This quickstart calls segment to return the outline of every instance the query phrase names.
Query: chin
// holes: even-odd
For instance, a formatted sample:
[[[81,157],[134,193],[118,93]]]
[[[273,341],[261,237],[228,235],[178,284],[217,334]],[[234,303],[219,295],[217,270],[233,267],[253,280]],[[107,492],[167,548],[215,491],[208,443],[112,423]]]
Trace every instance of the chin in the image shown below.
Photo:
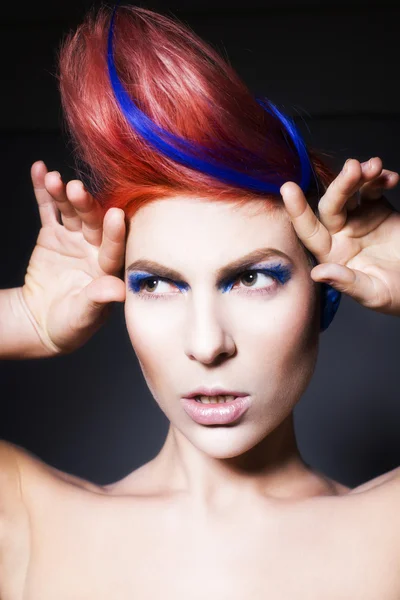
[[[190,434],[182,432],[191,444],[210,458],[221,459],[226,459],[238,457],[255,448],[258,444],[264,440],[268,433],[256,431],[254,423],[237,423],[239,422],[228,425],[203,425],[195,424],[197,431],[191,431]]]

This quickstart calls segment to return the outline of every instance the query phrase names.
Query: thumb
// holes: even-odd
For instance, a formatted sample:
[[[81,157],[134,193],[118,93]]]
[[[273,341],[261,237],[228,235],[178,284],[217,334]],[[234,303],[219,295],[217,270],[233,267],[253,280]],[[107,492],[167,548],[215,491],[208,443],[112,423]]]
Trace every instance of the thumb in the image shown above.
[[[88,329],[96,328],[102,324],[108,316],[111,308],[110,302],[123,302],[126,297],[126,290],[124,281],[117,277],[110,275],[105,275],[94,280],[80,291],[75,300],[75,313],[77,317],[75,325],[77,329]]]
[[[339,291],[348,295],[363,305],[369,307],[375,306],[379,295],[377,287],[380,282],[376,278],[372,277],[361,271],[337,264],[329,263],[322,263],[313,268],[310,274],[314,281],[327,284]]]

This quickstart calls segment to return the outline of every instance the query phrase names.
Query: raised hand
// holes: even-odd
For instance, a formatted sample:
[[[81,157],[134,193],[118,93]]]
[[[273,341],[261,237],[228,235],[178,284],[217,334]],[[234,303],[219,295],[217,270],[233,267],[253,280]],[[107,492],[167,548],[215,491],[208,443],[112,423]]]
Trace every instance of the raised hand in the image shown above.
[[[383,195],[384,190],[395,187],[399,181],[399,174],[382,168],[381,158],[375,157],[362,164],[355,159],[348,159],[342,171],[331,184],[318,203],[318,217],[314,214],[301,189],[293,182],[286,182],[281,189],[281,195],[297,235],[319,262],[311,271],[311,276],[314,281],[327,283],[339,291],[347,294],[364,306],[386,314],[400,316],[400,214]]]
[[[80,180],[73,180],[64,185],[58,172],[48,172],[45,164],[39,160],[31,166],[31,176],[42,224],[35,247],[31,256],[21,291],[23,304],[45,348],[52,354],[68,353],[83,345],[103,323],[110,311],[110,302],[123,302],[125,298],[125,284],[121,278],[124,261],[126,228],[124,211],[112,207],[106,214],[96,201],[84,188]]]

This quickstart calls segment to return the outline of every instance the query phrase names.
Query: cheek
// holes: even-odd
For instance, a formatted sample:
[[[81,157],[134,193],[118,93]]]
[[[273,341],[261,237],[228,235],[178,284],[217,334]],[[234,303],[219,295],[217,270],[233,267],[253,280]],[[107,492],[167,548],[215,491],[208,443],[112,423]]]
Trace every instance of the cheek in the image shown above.
[[[319,339],[319,327],[317,327],[317,322],[319,315],[317,308],[317,297],[313,288],[307,292],[301,293],[289,303],[286,310],[279,320],[279,329],[282,339],[282,343],[287,342],[294,354],[307,351],[310,345],[313,346]]]
[[[247,334],[248,339],[255,340],[260,344],[264,344],[272,350],[275,343],[278,347],[299,348],[309,345],[310,339],[315,340],[315,334],[319,331],[316,327],[317,310],[317,303],[318,299],[314,285],[305,280],[301,285],[293,286],[271,298],[250,301],[246,304],[241,302],[233,306],[234,312],[229,316],[243,334]]]
[[[142,354],[146,354],[150,353],[156,356],[162,353],[161,360],[164,359],[165,350],[177,336],[177,332],[181,327],[181,323],[183,311],[174,307],[174,300],[169,301],[159,300],[146,300],[130,299],[125,304],[125,319],[130,339],[135,350]]]
[[[125,318],[128,334],[148,386],[155,398],[155,393],[153,385],[163,380],[171,369],[176,368],[176,353],[172,352],[173,345],[176,340],[177,324],[163,311],[156,307],[146,306],[145,302],[149,304],[154,301],[143,301],[140,306],[138,302],[125,302]]]
[[[246,371],[252,374],[253,380],[265,385],[276,394],[278,390],[293,391],[286,398],[291,400],[305,389],[314,371],[318,350],[319,336],[317,303],[318,299],[315,288],[306,283],[296,291],[286,294],[269,303],[254,303],[253,310],[248,312],[236,330],[236,340],[239,350],[242,349],[243,362],[246,366]]]
[[[292,407],[294,402],[297,402],[308,386],[314,371],[318,355],[319,339],[319,323],[318,296],[315,285],[311,285],[298,295],[298,299],[293,305],[290,314],[282,325],[282,354],[283,358],[281,367],[282,381],[282,386]]]

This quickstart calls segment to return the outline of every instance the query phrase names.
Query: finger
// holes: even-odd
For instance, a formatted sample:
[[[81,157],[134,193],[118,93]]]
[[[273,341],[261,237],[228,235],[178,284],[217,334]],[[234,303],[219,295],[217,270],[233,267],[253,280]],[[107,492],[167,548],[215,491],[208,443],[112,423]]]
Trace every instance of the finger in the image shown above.
[[[354,194],[353,194],[347,202],[345,206],[347,212],[350,212],[354,210],[360,205],[361,197],[359,191],[358,191]]]
[[[126,297],[126,288],[124,282],[117,277],[106,275],[94,280],[84,288],[83,288],[74,301],[74,306],[77,316],[74,322],[74,327],[78,330],[88,330],[88,336],[90,331],[93,331],[93,327],[97,328],[103,323],[109,312],[111,302],[123,302]]]
[[[386,306],[390,299],[387,286],[379,279],[358,270],[349,268],[343,265],[328,263],[324,263],[313,268],[310,274],[314,281],[327,283],[339,291],[348,295],[366,307],[372,308]]]
[[[124,264],[126,228],[125,221],[125,214],[123,210],[118,208],[110,208],[104,216],[103,225],[103,237],[98,257],[99,264],[103,271],[110,274],[115,274],[120,272]]]
[[[346,206],[347,211],[351,211],[360,206],[363,200],[377,199],[381,197],[385,189],[389,189],[395,187],[399,181],[399,177],[397,172],[390,171],[386,169],[382,169],[381,173],[377,175],[374,179],[364,182],[347,203]],[[370,161],[361,163],[361,165],[363,172],[363,180],[365,180],[365,173],[371,168]]]
[[[364,200],[375,200],[380,198],[385,190],[394,188],[398,185],[400,178],[399,173],[385,169],[383,169],[381,175],[376,179],[372,181],[363,184],[360,189],[361,199]]]
[[[289,214],[292,223],[296,233],[306,248],[319,260],[329,253],[331,247],[332,239],[330,234],[321,222],[317,218],[299,186],[293,182],[287,182],[279,189],[286,209]]]
[[[346,205],[346,211],[354,211],[359,206],[360,206],[363,200],[375,200],[381,198],[385,190],[393,188],[399,183],[399,173],[383,169],[381,173],[376,178],[361,185],[359,189],[349,200]],[[363,169],[368,163],[361,163]]]
[[[43,227],[51,225],[55,223],[59,223],[59,214],[53,198],[45,186],[45,176],[48,172],[45,163],[42,161],[37,161],[32,164],[30,173],[35,196],[37,202],[41,223]]]
[[[80,231],[82,226],[81,220],[71,203],[69,201],[66,191],[66,187],[61,178],[60,174],[57,172],[50,172],[45,177],[45,184],[47,189],[53,198],[56,205],[61,214],[61,221],[65,228],[71,231]]]
[[[82,233],[87,242],[96,246],[100,246],[102,240],[103,228],[104,210],[94,198],[84,187],[82,182],[78,180],[74,180],[67,183],[66,192],[69,200],[82,222]]]
[[[364,182],[369,181],[378,177],[382,171],[382,162],[380,158],[375,157],[361,165],[357,159],[348,159],[340,173],[329,186],[324,195],[320,200],[318,206],[319,218],[331,235],[340,231],[346,222],[347,216],[348,202],[352,211],[358,205],[357,200],[354,196]]]

